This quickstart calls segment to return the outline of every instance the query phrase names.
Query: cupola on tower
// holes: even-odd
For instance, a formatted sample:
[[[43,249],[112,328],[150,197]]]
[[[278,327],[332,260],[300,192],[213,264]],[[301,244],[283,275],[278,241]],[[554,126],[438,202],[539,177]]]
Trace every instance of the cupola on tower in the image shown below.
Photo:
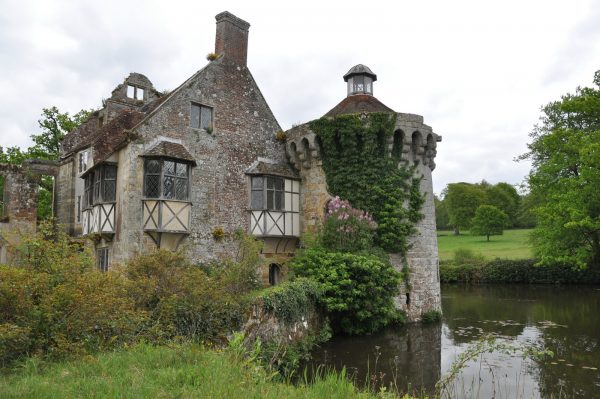
[[[377,77],[370,69],[370,68],[362,64],[358,64],[350,69],[343,77],[347,84],[347,96],[362,94],[373,95],[373,82],[377,81]]]

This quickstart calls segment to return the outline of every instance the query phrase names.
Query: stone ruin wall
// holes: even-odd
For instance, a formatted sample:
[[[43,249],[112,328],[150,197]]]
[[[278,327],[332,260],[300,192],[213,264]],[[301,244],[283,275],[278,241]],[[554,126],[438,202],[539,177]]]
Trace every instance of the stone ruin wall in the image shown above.
[[[9,263],[14,259],[15,249],[21,242],[22,237],[36,233],[37,210],[39,186],[42,174],[56,176],[57,172],[57,167],[55,163],[50,161],[29,160],[20,165],[14,165],[0,164],[0,174],[4,179],[4,190],[2,194],[3,210],[0,216],[0,263]]]

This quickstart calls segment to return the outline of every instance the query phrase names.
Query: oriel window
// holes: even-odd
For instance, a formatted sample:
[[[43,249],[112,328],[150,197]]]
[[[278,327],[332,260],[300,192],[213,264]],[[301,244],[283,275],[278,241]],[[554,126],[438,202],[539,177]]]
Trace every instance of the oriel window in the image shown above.
[[[189,170],[190,166],[188,163],[178,162],[174,160],[158,159],[146,159],[144,170],[144,194],[145,198],[189,200]]]
[[[251,209],[258,210],[262,209],[271,210],[284,210],[284,178],[273,176],[253,176],[251,179]]]

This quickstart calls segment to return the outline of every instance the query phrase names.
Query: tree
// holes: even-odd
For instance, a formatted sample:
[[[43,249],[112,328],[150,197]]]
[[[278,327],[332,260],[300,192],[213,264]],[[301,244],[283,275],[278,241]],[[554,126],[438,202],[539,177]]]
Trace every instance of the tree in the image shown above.
[[[492,205],[480,205],[477,209],[471,223],[470,232],[475,235],[486,235],[488,243],[490,240],[490,235],[501,235],[508,222],[508,217],[503,211]]]
[[[541,199],[541,203],[535,210],[537,217],[537,224],[533,236],[534,249],[542,264],[565,262],[582,267],[590,265],[598,267],[600,263],[600,185],[600,71],[596,71],[594,80],[595,88],[578,87],[574,94],[565,94],[559,101],[551,102],[542,109],[541,123],[535,126],[531,134],[532,141],[528,146],[529,152],[519,158],[532,160],[532,169],[528,177],[528,183],[533,195]]]
[[[437,229],[447,229],[449,225],[449,217],[446,202],[440,199],[434,194],[434,200],[436,216],[436,225]]]
[[[447,185],[444,201],[446,204],[449,218],[449,222],[453,227],[456,235],[460,234],[460,228],[468,228],[478,206],[484,203],[486,198],[485,191],[479,186],[467,183],[452,183]]]
[[[508,217],[509,223],[508,227],[514,227],[517,223],[517,218],[521,199],[515,187],[507,183],[501,182],[494,185],[487,187],[486,191],[487,197],[486,204],[494,206],[503,211]]]

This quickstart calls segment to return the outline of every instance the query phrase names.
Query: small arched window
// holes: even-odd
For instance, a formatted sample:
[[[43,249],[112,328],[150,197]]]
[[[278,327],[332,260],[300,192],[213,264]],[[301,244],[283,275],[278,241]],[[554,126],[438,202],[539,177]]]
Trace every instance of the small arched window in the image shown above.
[[[277,285],[281,280],[281,270],[280,265],[273,263],[269,265],[269,284],[273,286],[273,285]]]

